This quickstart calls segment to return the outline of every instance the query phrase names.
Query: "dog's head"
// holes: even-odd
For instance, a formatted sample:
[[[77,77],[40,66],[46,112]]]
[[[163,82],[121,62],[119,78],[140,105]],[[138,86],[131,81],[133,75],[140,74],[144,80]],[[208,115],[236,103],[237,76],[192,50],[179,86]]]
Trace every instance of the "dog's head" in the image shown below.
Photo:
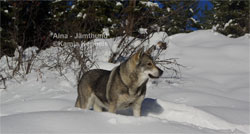
[[[139,76],[141,76],[145,78],[158,78],[162,75],[163,71],[158,67],[156,65],[152,57],[151,56],[152,48],[148,49],[145,53],[144,50],[144,48],[142,48],[136,52],[131,58],[132,59],[134,64],[135,64],[135,70]]]

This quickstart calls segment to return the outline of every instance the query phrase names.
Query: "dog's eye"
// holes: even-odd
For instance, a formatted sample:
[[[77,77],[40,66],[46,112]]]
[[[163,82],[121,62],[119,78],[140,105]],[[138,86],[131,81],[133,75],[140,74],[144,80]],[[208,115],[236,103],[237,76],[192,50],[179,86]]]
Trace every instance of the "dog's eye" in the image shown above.
[[[152,66],[152,63],[148,62],[150,63],[147,63],[148,66]]]

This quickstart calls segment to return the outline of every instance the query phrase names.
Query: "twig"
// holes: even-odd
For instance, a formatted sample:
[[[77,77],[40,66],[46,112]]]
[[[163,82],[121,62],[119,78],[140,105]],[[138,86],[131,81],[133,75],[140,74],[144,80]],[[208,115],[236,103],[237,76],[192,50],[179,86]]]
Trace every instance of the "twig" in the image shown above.
[[[1,86],[0,89],[5,89],[7,88],[5,81],[7,81],[5,80],[7,79],[0,74],[0,79],[1,77],[0,82],[3,82],[3,88]]]

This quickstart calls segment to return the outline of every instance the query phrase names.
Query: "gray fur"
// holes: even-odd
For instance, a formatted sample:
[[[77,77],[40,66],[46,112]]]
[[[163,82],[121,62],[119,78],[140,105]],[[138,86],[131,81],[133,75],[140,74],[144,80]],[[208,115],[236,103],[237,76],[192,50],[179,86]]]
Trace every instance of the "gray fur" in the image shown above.
[[[104,109],[114,113],[118,110],[132,107],[134,116],[140,116],[141,112],[141,105],[146,93],[146,85],[149,78],[156,78],[160,77],[163,71],[158,68],[155,64],[151,56],[143,52],[142,49],[132,56],[126,61],[121,64],[110,71],[98,69],[91,70],[85,73],[79,82],[78,87],[78,95],[75,106],[84,109],[88,109],[92,108],[96,111],[101,111]]]

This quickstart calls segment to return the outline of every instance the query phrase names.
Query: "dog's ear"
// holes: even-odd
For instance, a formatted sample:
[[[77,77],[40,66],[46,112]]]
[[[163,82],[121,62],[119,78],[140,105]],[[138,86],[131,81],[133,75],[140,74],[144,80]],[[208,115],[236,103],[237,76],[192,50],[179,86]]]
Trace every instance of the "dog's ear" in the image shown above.
[[[136,52],[134,56],[136,62],[137,61],[138,61],[142,56],[144,52],[144,47],[141,48]]]
[[[156,46],[154,45],[152,46],[147,50],[146,50],[145,54],[150,55],[151,55],[151,54],[156,48]]]

